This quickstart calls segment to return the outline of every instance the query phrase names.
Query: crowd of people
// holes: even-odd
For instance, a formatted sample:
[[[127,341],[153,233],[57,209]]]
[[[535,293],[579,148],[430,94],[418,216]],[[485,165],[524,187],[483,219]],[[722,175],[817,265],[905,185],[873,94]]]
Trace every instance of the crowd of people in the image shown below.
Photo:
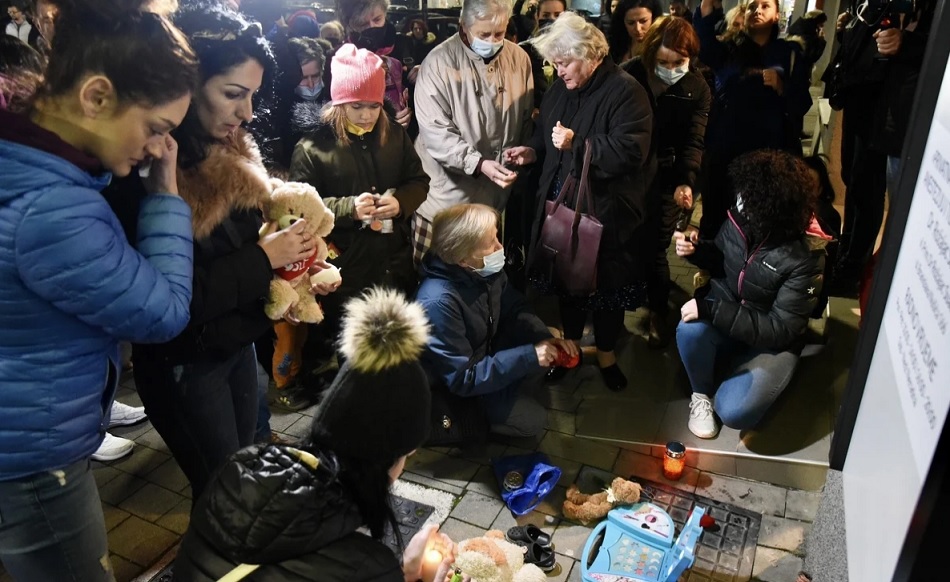
[[[412,453],[428,441],[434,400],[447,393],[465,403],[497,436],[530,437],[544,430],[546,412],[538,395],[577,359],[588,323],[593,328],[594,364],[608,390],[637,389],[616,352],[627,310],[650,309],[649,347],[664,350],[674,339],[692,390],[687,427],[697,438],[715,438],[721,427],[755,428],[792,380],[807,326],[831,288],[851,294],[869,264],[888,186],[900,170],[900,148],[935,6],[926,0],[898,19],[889,2],[837,19],[838,50],[825,77],[833,106],[845,110],[841,169],[847,188],[842,230],[824,160],[803,157],[801,138],[815,64],[826,49],[823,12],[809,12],[783,32],[778,0],[749,0],[726,12],[717,0],[687,1],[623,0],[606,3],[599,19],[584,18],[563,1],[464,0],[456,33],[439,39],[422,18],[395,29],[387,0],[337,0],[335,21],[325,22],[311,9],[281,12],[279,4],[234,0],[13,0],[0,42],[0,192],[0,321],[7,330],[0,342],[0,559],[16,580],[112,580],[106,530],[89,458],[116,459],[107,429],[149,417],[189,481],[195,504],[175,572],[181,580],[215,580],[244,568],[266,568],[276,580],[417,580],[425,548],[441,548],[440,582],[451,572],[454,542],[430,526],[402,545],[401,561],[381,541],[394,522],[388,491]],[[579,294],[546,239],[562,204],[598,223],[589,292]],[[341,281],[310,283],[326,317],[319,324],[302,324],[288,312],[276,323],[264,311],[275,270],[298,263],[311,275],[338,269]],[[263,205],[282,179],[313,185],[335,217],[331,234],[317,241],[303,216],[282,228],[264,222]],[[297,443],[284,442],[267,425],[271,404],[295,410],[315,405],[311,435]],[[668,257],[670,246],[701,269],[691,300],[674,304]],[[123,370],[132,372],[145,412],[112,402]],[[529,298],[552,297],[559,307],[557,321],[541,321]],[[691,211],[702,201],[702,220],[693,228]],[[120,345],[131,345],[130,362],[120,356]]]

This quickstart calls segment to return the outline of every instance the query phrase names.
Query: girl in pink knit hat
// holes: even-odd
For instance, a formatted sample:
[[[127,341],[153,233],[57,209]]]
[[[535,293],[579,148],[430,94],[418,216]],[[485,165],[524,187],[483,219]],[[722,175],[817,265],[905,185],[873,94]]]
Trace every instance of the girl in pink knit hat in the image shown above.
[[[336,51],[331,63],[331,99],[297,145],[292,156],[289,179],[313,184],[336,217],[335,228],[327,240],[330,246],[330,262],[341,269],[342,281],[340,288],[322,301],[326,318],[319,328],[312,329],[331,342],[336,339],[343,303],[372,285],[388,286],[412,295],[418,282],[412,259],[409,219],[426,198],[429,181],[406,130],[392,119],[383,108],[385,85],[384,63],[378,55],[349,43]],[[299,387],[300,405],[306,405],[313,396]]]

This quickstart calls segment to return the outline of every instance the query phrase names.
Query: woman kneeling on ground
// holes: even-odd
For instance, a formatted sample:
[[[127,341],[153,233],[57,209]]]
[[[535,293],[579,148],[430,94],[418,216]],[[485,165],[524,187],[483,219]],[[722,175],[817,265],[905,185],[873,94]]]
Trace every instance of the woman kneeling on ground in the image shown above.
[[[741,430],[756,426],[790,381],[796,368],[808,320],[820,296],[828,235],[823,232],[814,216],[818,189],[814,175],[802,159],[776,150],[760,150],[741,156],[728,168],[737,199],[714,241],[699,239],[697,232],[674,234],[677,255],[710,272],[712,280],[681,308],[682,320],[677,329],[677,345],[693,390],[688,427],[698,438],[714,438],[720,429],[713,410],[726,426]]]
[[[434,217],[432,246],[423,261],[423,280],[417,295],[432,325],[432,336],[421,360],[433,384],[462,397],[477,399],[487,416],[492,432],[508,436],[535,436],[545,428],[546,411],[532,393],[541,385],[543,376],[554,363],[560,349],[572,357],[579,353],[575,342],[553,338],[547,327],[531,310],[524,296],[509,284],[503,269],[505,261],[503,248],[498,239],[499,214],[493,208],[479,204],[460,204],[441,211]]]

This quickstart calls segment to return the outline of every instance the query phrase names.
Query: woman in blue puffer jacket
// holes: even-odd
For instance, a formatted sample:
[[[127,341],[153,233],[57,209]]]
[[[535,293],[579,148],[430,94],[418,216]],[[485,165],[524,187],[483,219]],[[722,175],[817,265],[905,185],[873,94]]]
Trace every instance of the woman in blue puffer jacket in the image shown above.
[[[89,458],[103,440],[120,369],[118,341],[154,342],[172,339],[187,325],[192,291],[192,240],[190,207],[178,196],[175,174],[177,147],[169,133],[185,115],[197,77],[197,62],[184,36],[164,17],[145,11],[140,0],[100,0],[63,5],[44,85],[25,116],[0,110],[0,329],[0,480],[0,563],[17,580],[95,581],[115,579],[109,565],[106,529]],[[128,243],[119,222],[100,193],[114,175],[123,176],[146,157],[152,160],[147,196],[139,213],[137,251]]]

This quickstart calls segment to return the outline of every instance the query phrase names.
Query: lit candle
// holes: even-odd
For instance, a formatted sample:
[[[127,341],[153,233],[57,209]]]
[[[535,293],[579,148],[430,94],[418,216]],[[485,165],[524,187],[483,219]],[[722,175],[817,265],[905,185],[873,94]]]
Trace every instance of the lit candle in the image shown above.
[[[425,552],[422,567],[421,578],[423,582],[434,582],[437,571],[443,559],[442,553],[435,549],[430,549]]]
[[[663,459],[663,474],[666,479],[673,481],[680,480],[685,466],[685,446],[681,443],[677,441],[671,441],[667,443],[665,455]]]

